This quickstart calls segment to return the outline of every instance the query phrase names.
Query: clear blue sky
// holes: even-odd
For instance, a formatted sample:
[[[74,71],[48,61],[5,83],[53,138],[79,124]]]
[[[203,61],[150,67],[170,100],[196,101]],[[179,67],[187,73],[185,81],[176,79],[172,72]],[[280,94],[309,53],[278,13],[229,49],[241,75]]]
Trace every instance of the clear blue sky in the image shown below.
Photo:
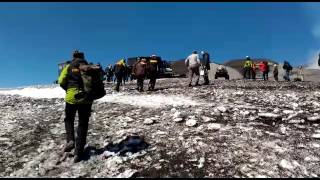
[[[113,63],[120,58],[133,56],[157,54],[168,60],[174,60],[184,58],[194,50],[205,50],[209,52],[215,62],[221,63],[227,60],[244,57],[248,55],[252,57],[264,57],[274,59],[279,61],[288,60],[294,65],[305,64],[313,53],[319,50],[320,26],[319,19],[320,3],[260,3],[256,2],[222,3],[213,2],[201,3],[175,3],[171,2],[157,3],[130,3],[126,2],[118,3],[88,3],[83,2],[57,3],[16,3],[0,3],[0,56],[1,64],[0,77],[0,87],[13,87],[37,84],[51,84],[57,77],[57,63],[70,59],[72,50],[77,49],[84,51],[87,59],[95,63],[101,62],[104,67],[109,63]]]

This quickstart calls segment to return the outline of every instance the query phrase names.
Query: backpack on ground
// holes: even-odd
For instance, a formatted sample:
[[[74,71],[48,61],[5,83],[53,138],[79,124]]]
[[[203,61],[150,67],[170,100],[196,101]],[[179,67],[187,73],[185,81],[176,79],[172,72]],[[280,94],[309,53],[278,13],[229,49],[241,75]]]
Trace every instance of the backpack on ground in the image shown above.
[[[84,90],[86,93],[88,98],[92,100],[100,99],[101,98],[106,95],[106,92],[104,88],[104,83],[102,78],[101,77],[101,69],[99,66],[95,65],[80,65],[79,70],[80,68],[81,76],[81,77],[83,81],[83,86]]]

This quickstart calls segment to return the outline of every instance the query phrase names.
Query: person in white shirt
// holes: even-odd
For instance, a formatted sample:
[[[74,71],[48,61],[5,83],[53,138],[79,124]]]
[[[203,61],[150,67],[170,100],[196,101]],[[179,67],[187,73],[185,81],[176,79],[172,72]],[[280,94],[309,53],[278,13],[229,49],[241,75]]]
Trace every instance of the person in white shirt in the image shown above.
[[[199,57],[197,53],[197,51],[193,51],[193,53],[187,57],[185,61],[185,65],[187,66],[189,73],[188,72],[189,78],[189,82],[188,86],[191,87],[192,85],[192,81],[194,73],[196,77],[195,87],[199,85],[199,73],[200,61]]]

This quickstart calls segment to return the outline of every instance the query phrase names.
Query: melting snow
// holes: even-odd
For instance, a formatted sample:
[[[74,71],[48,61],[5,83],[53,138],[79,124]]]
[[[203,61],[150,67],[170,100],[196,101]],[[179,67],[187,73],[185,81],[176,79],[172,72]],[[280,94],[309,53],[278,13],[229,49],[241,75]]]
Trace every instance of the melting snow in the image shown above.
[[[131,95],[120,93],[115,93],[111,94],[108,94],[96,101],[101,102],[106,102],[115,103],[126,104],[143,107],[152,107],[157,108],[162,107],[167,105],[180,106],[184,105],[188,105],[195,106],[201,104],[195,101],[190,98],[184,96],[172,95],[148,95],[144,94],[138,95]],[[46,88],[40,88],[28,87],[28,88],[9,90],[0,90],[0,94],[9,95],[19,95],[24,97],[39,98],[64,98],[66,92],[62,88],[58,87]]]

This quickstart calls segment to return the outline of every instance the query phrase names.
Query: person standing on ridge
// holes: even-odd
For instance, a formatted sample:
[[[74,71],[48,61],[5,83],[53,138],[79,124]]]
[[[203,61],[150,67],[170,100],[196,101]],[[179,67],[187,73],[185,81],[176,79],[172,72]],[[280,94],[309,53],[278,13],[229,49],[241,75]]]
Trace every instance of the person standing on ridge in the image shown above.
[[[283,80],[290,81],[290,72],[293,68],[292,67],[289,63],[288,61],[284,61],[283,68],[285,70],[285,74],[283,78],[285,79]]]
[[[203,74],[204,80],[204,85],[208,85],[209,84],[208,71],[209,69],[210,71],[210,57],[209,53],[202,51],[201,52],[202,56],[201,63],[201,68],[204,72],[204,76]]]
[[[193,53],[186,58],[185,63],[185,64],[188,69],[189,73],[188,72],[189,79],[188,86],[191,87],[192,85],[192,81],[194,73],[196,77],[195,86],[198,86],[199,84],[199,73],[200,61],[199,57],[197,53],[197,51],[193,51]]]
[[[243,78],[245,79],[249,79],[253,77],[253,70],[252,70],[254,65],[249,56],[246,56],[246,59],[244,63],[243,70]]]
[[[64,118],[66,133],[66,140],[67,142],[63,150],[65,152],[69,152],[75,148],[74,155],[74,163],[80,162],[84,152],[84,147],[86,143],[86,139],[88,130],[88,125],[89,119],[91,115],[91,109],[93,100],[88,99],[84,92],[83,85],[83,81],[81,76],[80,67],[82,65],[88,65],[88,62],[84,58],[84,53],[77,51],[73,51],[73,58],[70,64],[65,67],[62,71],[59,77],[58,82],[62,88],[66,91],[65,102],[66,102],[65,109],[65,120]],[[77,136],[75,139],[74,128],[74,124],[76,112],[78,112],[79,121],[77,131]]]
[[[300,64],[298,71],[298,79],[302,80],[300,81],[304,81],[304,79],[303,68]]]

